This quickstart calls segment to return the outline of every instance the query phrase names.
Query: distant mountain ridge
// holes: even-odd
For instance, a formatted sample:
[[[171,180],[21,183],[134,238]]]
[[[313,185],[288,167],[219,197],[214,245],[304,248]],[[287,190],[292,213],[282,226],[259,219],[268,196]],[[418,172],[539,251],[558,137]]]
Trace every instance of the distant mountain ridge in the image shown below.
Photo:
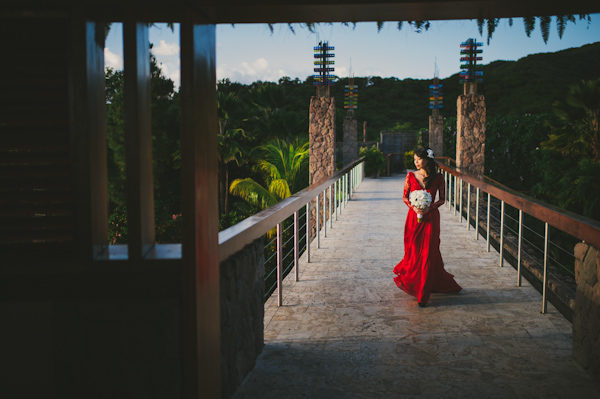
[[[542,53],[530,55],[515,61],[495,61],[483,66],[483,82],[478,85],[478,93],[485,95],[488,117],[530,114],[552,113],[552,105],[556,100],[564,101],[568,87],[584,80],[600,78],[600,41],[577,48],[572,48],[553,53]],[[358,86],[358,108],[355,113],[359,122],[368,121],[369,136],[373,138],[382,130],[391,128],[398,124],[409,124],[412,129],[428,128],[428,118],[431,113],[428,103],[429,89],[432,79],[406,79],[370,77],[355,78],[355,82]],[[459,72],[439,82],[443,84],[444,105],[441,112],[444,117],[456,117],[456,98],[463,93],[463,85],[459,83]],[[332,96],[336,96],[338,131],[346,112],[342,107],[344,86],[348,84],[348,78],[343,78],[332,89]],[[305,83],[313,84],[310,77]]]
[[[600,77],[600,41],[596,43],[568,49],[553,53],[542,53],[530,55],[515,61],[496,61],[483,66],[483,81],[478,88],[478,92],[485,95],[488,112],[489,116],[548,113],[552,111],[552,103],[557,100],[564,100],[568,87],[583,80],[595,79]],[[456,87],[459,77],[458,73],[444,80],[446,88]],[[460,93],[460,84],[458,90],[449,90],[450,100],[457,97]]]

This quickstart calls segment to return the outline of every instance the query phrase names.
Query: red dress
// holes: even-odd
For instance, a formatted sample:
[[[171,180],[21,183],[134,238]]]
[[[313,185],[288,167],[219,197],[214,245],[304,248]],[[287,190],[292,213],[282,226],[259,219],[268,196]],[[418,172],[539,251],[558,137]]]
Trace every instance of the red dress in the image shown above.
[[[419,303],[427,304],[431,292],[454,293],[459,292],[462,288],[454,281],[454,276],[445,270],[439,247],[440,243],[440,215],[438,209],[445,201],[445,186],[443,177],[440,173],[434,178],[427,190],[434,201],[439,191],[439,200],[431,204],[429,212],[423,216],[422,222],[417,222],[417,214],[413,210],[409,200],[410,192],[423,189],[413,173],[409,172],[406,178],[403,196],[404,201],[410,209],[406,219],[404,235],[404,259],[393,269],[396,276],[394,280],[397,286],[407,293],[417,298]]]

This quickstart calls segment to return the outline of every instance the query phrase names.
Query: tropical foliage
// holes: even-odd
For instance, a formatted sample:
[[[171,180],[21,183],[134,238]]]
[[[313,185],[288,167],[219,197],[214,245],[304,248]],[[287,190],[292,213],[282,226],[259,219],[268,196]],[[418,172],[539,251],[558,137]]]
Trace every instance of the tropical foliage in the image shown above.
[[[231,183],[230,193],[243,199],[252,205],[265,209],[277,203],[304,188],[308,185],[309,144],[306,140],[297,139],[291,142],[280,139],[275,139],[256,149],[256,163],[255,170],[259,172],[262,178],[262,182],[258,182],[252,178],[237,179]]]
[[[359,153],[359,157],[365,157],[365,174],[368,176],[375,176],[379,172],[385,169],[386,166],[385,159],[382,152],[377,149],[374,144],[371,148],[361,147]]]
[[[566,97],[566,102],[555,102],[553,111],[557,119],[549,120],[547,124],[551,128],[549,140],[542,143],[543,147],[561,152],[563,155],[581,158],[589,158],[595,161],[600,161],[600,79],[585,81],[570,87]]]

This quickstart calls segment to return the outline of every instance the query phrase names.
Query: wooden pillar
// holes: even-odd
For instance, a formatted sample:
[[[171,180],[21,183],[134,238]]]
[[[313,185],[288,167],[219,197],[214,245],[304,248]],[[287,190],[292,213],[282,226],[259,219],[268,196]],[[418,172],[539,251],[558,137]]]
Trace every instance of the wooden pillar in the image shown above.
[[[124,41],[124,83],[125,117],[126,169],[128,235],[129,241],[129,259],[135,261],[143,258],[155,245],[152,154],[151,110],[150,98],[150,61],[148,31],[147,23],[132,21],[125,21],[123,29]]]
[[[71,151],[73,158],[73,174],[76,188],[75,195],[76,210],[75,215],[75,244],[78,260],[84,262],[91,261],[92,257],[108,257],[108,205],[107,180],[106,110],[104,59],[104,25],[91,21],[86,21],[80,13],[73,13],[70,36],[72,50],[69,74],[69,119],[71,142]]]
[[[182,220],[183,224],[182,241],[182,340],[183,398],[209,398],[220,399],[221,373],[218,226],[217,132],[216,79],[215,26],[198,24],[194,19],[194,12],[188,12],[181,24],[181,118],[182,184]]]

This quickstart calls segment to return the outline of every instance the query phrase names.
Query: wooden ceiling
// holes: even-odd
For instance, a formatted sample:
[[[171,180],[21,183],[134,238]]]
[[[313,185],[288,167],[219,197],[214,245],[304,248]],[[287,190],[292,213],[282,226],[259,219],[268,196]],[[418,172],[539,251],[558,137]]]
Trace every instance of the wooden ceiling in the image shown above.
[[[600,12],[600,1],[596,0],[387,0],[370,1],[362,0],[159,0],[3,0],[4,5],[0,11],[0,16],[41,16],[49,14],[66,13],[74,9],[82,11],[91,17],[111,21],[122,21],[129,15],[135,15],[136,18],[156,22],[180,21],[193,10],[199,23],[268,23],[391,21],[437,20],[460,19],[495,18],[592,13]]]

